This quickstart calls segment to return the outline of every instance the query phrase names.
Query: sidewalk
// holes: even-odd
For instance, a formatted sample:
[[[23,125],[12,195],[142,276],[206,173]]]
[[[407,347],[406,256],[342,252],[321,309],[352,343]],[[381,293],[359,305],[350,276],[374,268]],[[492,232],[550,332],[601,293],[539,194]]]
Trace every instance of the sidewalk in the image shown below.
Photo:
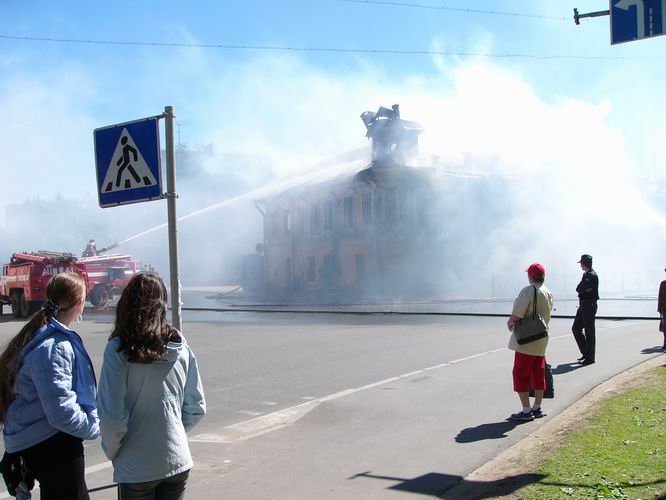
[[[501,497],[506,499],[515,497],[510,495],[521,487],[539,480],[539,475],[533,473],[533,465],[543,458],[543,450],[552,450],[558,447],[567,430],[580,423],[584,423],[581,417],[592,413],[596,405],[606,398],[615,396],[635,385],[645,373],[661,366],[666,366],[666,355],[653,357],[599,385],[582,398],[527,437],[468,475],[463,482],[446,492],[444,498],[452,500],[461,499]]]

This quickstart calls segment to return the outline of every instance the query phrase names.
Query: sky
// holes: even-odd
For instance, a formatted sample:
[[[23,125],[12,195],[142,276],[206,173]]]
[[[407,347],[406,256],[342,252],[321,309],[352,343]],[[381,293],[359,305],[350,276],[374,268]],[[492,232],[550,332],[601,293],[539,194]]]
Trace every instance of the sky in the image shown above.
[[[559,185],[553,194],[574,193],[573,200],[590,199],[593,206],[574,203],[566,220],[593,207],[618,220],[640,217],[652,231],[664,230],[664,213],[645,207],[639,190],[663,185],[666,174],[662,158],[664,126],[666,36],[610,46],[608,17],[585,19],[576,27],[571,16],[575,6],[581,13],[608,9],[608,2],[597,0],[558,1],[544,0],[409,1],[289,0],[114,2],[0,0],[0,145],[1,149],[0,250],[4,256],[17,245],[82,247],[89,234],[107,232],[97,240],[122,240],[167,220],[163,202],[107,209],[97,207],[92,131],[96,128],[161,113],[167,104],[175,107],[179,146],[196,151],[208,146],[212,152],[189,180],[180,173],[179,213],[187,213],[285,178],[304,174],[334,155],[368,147],[360,113],[399,102],[403,117],[423,124],[420,151],[455,166],[466,156],[499,158],[505,172]],[[6,209],[12,204],[43,203],[57,211],[63,200],[80,207],[81,221],[60,221],[68,230],[53,231],[53,224],[17,229]],[[213,224],[202,221],[192,225],[205,234]],[[589,241],[591,248],[602,251],[607,241]],[[214,224],[236,228],[221,214]],[[152,256],[162,242],[146,242]],[[291,50],[263,50],[237,47],[283,48]],[[102,42],[74,44],[71,40]],[[248,242],[262,238],[248,235]]]

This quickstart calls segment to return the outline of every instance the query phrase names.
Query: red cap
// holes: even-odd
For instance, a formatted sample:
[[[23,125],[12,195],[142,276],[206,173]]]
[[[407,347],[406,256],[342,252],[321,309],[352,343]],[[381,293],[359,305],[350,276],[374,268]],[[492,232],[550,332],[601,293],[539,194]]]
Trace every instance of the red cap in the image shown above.
[[[542,278],[545,277],[545,269],[543,265],[539,263],[533,263],[526,269],[526,273],[527,271],[529,277],[538,277]]]

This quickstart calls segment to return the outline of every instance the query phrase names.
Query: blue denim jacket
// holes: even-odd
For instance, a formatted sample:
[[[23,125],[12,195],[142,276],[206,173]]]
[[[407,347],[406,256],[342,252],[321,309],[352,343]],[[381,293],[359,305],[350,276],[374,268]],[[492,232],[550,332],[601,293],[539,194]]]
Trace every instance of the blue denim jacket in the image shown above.
[[[3,430],[4,445],[8,452],[17,452],[35,445],[51,437],[60,431],[82,439],[93,439],[99,436],[100,432],[96,406],[96,381],[92,364],[80,336],[54,319],[50,319],[48,323],[34,333],[30,342],[23,349],[15,361],[18,368],[14,390],[14,399],[8,409]]]

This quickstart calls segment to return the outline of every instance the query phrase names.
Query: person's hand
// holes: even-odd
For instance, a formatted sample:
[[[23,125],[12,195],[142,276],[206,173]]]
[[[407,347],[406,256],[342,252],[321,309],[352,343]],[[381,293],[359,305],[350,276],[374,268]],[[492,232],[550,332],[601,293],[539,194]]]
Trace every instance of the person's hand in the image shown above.
[[[507,322],[507,327],[509,331],[513,332],[515,324],[513,317],[510,317]]]

